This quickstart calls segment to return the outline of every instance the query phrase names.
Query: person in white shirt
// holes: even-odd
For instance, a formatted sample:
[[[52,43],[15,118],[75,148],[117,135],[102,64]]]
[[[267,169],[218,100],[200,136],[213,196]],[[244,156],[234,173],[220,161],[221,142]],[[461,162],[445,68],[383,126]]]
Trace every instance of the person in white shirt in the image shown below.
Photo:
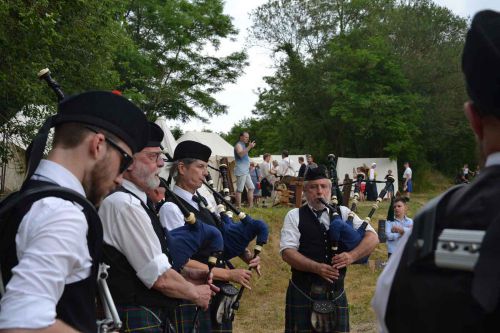
[[[322,198],[328,202],[331,195],[331,181],[326,174],[326,167],[321,166],[311,169],[306,175],[304,186],[305,195],[308,203],[300,208],[294,208],[286,215],[281,232],[280,245],[280,253],[284,261],[291,266],[292,276],[288,286],[286,299],[285,332],[313,332],[312,320],[322,326],[322,332],[349,332],[349,314],[347,300],[343,283],[347,266],[371,253],[378,243],[378,237],[372,226],[368,225],[364,237],[358,246],[348,252],[337,253],[332,250],[333,245],[327,236],[332,213],[317,199]],[[327,300],[332,301],[336,311],[329,314],[318,320],[317,312],[311,311],[313,301]],[[339,210],[343,221],[347,220],[350,210],[346,207],[340,205]],[[359,228],[363,221],[355,214],[353,222],[354,228]]]
[[[195,214],[196,218],[204,223],[217,227],[216,218],[202,204],[197,191],[202,185],[208,172],[207,165],[211,152],[209,147],[200,143],[190,140],[179,143],[176,147],[170,172],[176,182],[173,191],[188,210]],[[217,285],[221,281],[228,281],[237,283],[251,289],[251,271],[246,269],[230,269],[218,264],[212,271]],[[184,217],[179,207],[171,199],[167,198],[167,202],[160,208],[160,221],[167,230],[172,230],[184,225]],[[232,325],[231,321],[220,324],[211,320],[209,312],[200,314],[199,330],[205,332],[232,332]],[[184,302],[177,312],[178,317],[184,318],[184,331],[189,332],[193,324],[192,319],[189,315],[192,311],[193,306],[192,302]],[[207,269],[208,253],[201,251],[193,256],[185,266],[193,268]],[[248,249],[241,258],[260,274],[260,257],[254,258]],[[215,304],[211,304],[209,311],[216,311]]]
[[[411,233],[406,232],[400,240],[399,245],[377,282],[376,291],[372,303],[378,320],[380,332],[496,332],[500,326],[500,266],[497,261],[500,250],[500,212],[498,206],[500,171],[500,65],[499,57],[500,43],[500,13],[488,10],[477,13],[472,20],[465,42],[462,57],[462,70],[464,74],[469,99],[464,106],[465,115],[476,137],[480,159],[485,167],[472,183],[455,186],[431,201],[416,215]],[[445,229],[461,229],[462,234],[455,244],[461,249],[462,264],[469,260],[474,261],[474,249],[465,241],[473,232],[486,231],[479,245],[479,255],[471,270],[464,270],[435,261],[438,238]],[[450,259],[457,258],[450,250]]]
[[[1,254],[2,277],[7,289],[0,302],[0,332],[96,332],[95,283],[97,277],[98,253],[102,244],[101,222],[92,218],[79,204],[56,197],[46,197],[32,203],[28,210],[20,214],[18,220],[5,220],[9,225],[13,222],[20,222],[19,226],[1,235],[1,244],[10,250]],[[33,174],[23,185],[22,191],[50,184],[73,190],[82,197],[86,197],[97,206],[104,196],[122,182],[122,173],[132,162],[131,155],[143,147],[147,139],[148,130],[146,117],[143,112],[125,98],[108,92],[92,91],[68,97],[60,102],[58,114],[49,118],[35,140],[41,144],[31,152],[28,175]],[[46,159],[39,162],[35,157],[38,149],[42,152],[46,143],[41,134],[47,133],[51,126],[55,126],[53,146]]]
[[[279,163],[279,167],[278,176],[293,176],[295,175],[295,171],[291,165],[291,160],[290,162],[289,154],[287,150],[283,150],[282,155],[282,159]]]
[[[409,163],[410,162],[405,162],[404,165],[405,170],[403,176],[404,181],[403,186],[403,191],[408,198],[410,198],[411,194],[413,191],[412,171],[412,170]]]
[[[160,145],[164,133],[158,125],[150,122],[150,139],[144,149],[134,155],[134,163],[125,171],[122,187],[104,199],[98,213],[102,220],[104,237],[103,260],[110,265],[108,283],[124,325],[123,329],[127,331],[139,331],[147,328],[149,332],[179,332],[182,326],[182,320],[176,320],[174,313],[175,308],[181,299],[186,299],[206,310],[212,294],[210,284],[205,284],[208,270],[194,270],[187,268],[182,270],[182,275],[172,268],[168,255],[168,244],[159,220],[154,210],[150,208],[146,192],[158,187],[160,181],[158,175],[164,164]]]

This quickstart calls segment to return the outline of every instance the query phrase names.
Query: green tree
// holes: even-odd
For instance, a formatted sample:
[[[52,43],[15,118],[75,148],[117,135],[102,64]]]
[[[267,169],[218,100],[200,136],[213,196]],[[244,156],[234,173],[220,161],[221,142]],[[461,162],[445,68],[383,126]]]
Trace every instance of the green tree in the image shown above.
[[[138,1],[128,1],[126,5],[127,10],[122,19],[126,29],[133,40],[137,48],[129,47],[118,53],[118,67],[121,77],[121,89],[134,98],[152,119],[162,116],[172,119],[187,120],[191,118],[205,119],[206,115],[210,116],[225,113],[227,106],[220,104],[212,95],[223,89],[224,84],[235,82],[246,64],[246,53],[242,51],[232,53],[226,56],[215,56],[212,50],[218,48],[222,39],[229,38],[237,33],[228,15],[223,14],[223,2],[219,0],[199,0],[191,1],[183,0],[163,1],[140,0]]]

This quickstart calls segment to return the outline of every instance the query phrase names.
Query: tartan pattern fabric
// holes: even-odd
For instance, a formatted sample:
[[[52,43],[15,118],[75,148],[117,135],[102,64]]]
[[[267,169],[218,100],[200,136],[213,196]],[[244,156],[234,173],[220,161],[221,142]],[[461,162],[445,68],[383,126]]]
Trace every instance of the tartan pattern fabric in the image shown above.
[[[176,325],[176,333],[191,333],[193,327],[196,310],[196,305],[191,302],[183,300],[176,308],[174,317]],[[211,328],[210,313],[207,309],[207,311],[200,310],[197,320],[197,333],[207,333],[211,332]]]
[[[167,310],[163,308],[149,308],[133,305],[135,306],[117,306],[118,313],[123,323],[120,332],[125,332],[158,333],[169,332],[164,330],[162,323],[167,318],[168,314]]]
[[[193,302],[184,301],[176,307],[174,317],[176,325],[176,333],[191,333],[193,326],[193,322],[196,310],[196,306]],[[211,312],[215,310],[213,305],[211,303],[209,310],[206,311],[200,310],[197,321],[197,333],[232,333],[232,322],[223,323],[222,325],[218,325],[216,322],[211,320]]]
[[[285,333],[310,333],[314,332],[311,326],[311,312],[312,302],[306,297],[289,282],[286,297],[285,330]],[[336,325],[333,332],[349,332],[349,313],[347,299],[345,292],[334,302],[336,313]],[[311,295],[308,291],[307,295]]]

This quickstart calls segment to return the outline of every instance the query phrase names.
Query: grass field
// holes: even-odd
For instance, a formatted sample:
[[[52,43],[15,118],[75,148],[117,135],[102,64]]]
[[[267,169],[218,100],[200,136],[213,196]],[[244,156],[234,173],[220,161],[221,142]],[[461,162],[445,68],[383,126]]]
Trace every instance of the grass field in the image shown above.
[[[261,255],[262,265],[262,274],[261,278],[254,277],[251,291],[246,291],[234,323],[234,333],[251,333],[284,332],[284,324],[285,294],[290,274],[290,267],[282,261],[279,252],[279,242],[280,232],[284,217],[290,208],[274,208],[256,208],[248,211],[253,217],[262,219],[268,223],[270,230],[269,242],[265,246]],[[350,312],[351,332],[376,332],[376,320],[370,304],[374,291],[377,278],[382,270],[371,268],[367,265],[353,265],[349,267],[346,279],[346,291],[349,302]],[[413,195],[409,204],[408,216],[413,218],[417,210],[429,200],[436,196],[438,192]],[[380,206],[372,219],[373,228],[377,229],[378,220],[386,218],[389,204],[386,200]],[[379,244],[370,257],[370,260],[386,260],[387,253],[385,244]],[[358,214],[362,219],[367,215],[373,203],[369,202],[361,202],[358,206]],[[241,263],[238,258],[234,263],[239,267]]]

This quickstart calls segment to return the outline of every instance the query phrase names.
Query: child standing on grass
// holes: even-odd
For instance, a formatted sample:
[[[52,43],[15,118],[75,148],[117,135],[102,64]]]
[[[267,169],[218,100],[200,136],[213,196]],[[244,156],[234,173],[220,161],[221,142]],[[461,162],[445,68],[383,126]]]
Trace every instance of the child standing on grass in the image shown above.
[[[396,250],[399,239],[405,234],[403,233],[410,231],[413,225],[413,220],[406,216],[407,210],[407,199],[404,197],[399,197],[395,199],[393,206],[394,210],[394,221],[387,221],[385,226],[385,230],[387,238],[388,259],[392,254]]]

